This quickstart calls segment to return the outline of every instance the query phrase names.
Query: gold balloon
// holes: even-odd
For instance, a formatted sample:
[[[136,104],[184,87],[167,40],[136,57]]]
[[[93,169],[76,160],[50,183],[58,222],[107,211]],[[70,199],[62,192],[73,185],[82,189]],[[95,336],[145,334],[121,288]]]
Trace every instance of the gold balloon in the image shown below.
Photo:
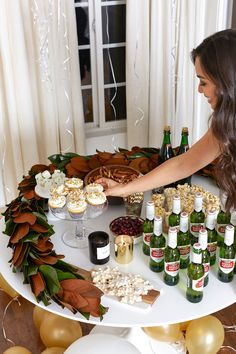
[[[39,331],[40,329],[41,324],[45,317],[46,316],[50,314],[51,313],[37,306],[35,306],[33,312],[33,320],[34,324]]]
[[[43,354],[63,354],[65,352],[65,348],[53,347],[49,348],[47,348],[42,352],[40,353]]]
[[[186,322],[181,322],[180,325],[180,330],[182,331],[186,331],[187,328],[191,321],[184,321]]]
[[[187,328],[186,333],[186,346],[188,350],[189,354],[197,354],[201,353],[208,354],[216,354],[222,345],[224,341],[224,329],[222,324],[215,316],[210,315],[192,321]]]
[[[45,317],[41,324],[40,329],[40,335],[41,339],[45,346],[49,348],[52,347],[57,347],[66,348],[70,346],[74,341],[78,339],[82,336],[82,332],[81,327],[79,322],[72,320],[53,314],[49,314],[49,315]]]
[[[7,294],[13,298],[17,297],[19,295],[7,282],[4,278],[0,272],[0,288],[4,290]]]
[[[182,333],[180,330],[180,325],[179,323],[177,324],[165,325],[161,326],[151,327],[143,327],[144,332],[149,336],[154,339],[165,342],[174,342],[181,339],[182,337]]]
[[[3,354],[32,354],[32,352],[27,349],[27,348],[19,346],[16,346],[9,348],[5,351],[4,350]]]

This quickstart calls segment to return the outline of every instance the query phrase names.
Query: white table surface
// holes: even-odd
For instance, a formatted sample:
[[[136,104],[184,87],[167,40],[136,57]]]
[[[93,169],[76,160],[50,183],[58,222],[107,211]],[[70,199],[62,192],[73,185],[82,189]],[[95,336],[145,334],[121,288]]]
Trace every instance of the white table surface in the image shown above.
[[[227,284],[220,282],[217,278],[217,267],[213,266],[210,271],[209,278],[209,284],[204,290],[203,300],[199,303],[193,304],[186,300],[185,294],[186,290],[186,270],[180,270],[180,281],[178,285],[172,287],[165,285],[162,279],[163,274],[155,273],[150,270],[148,266],[149,258],[142,253],[141,244],[134,245],[134,259],[129,265],[119,265],[114,258],[114,248],[111,235],[111,256],[108,265],[112,267],[118,266],[121,271],[139,274],[152,282],[156,289],[161,291],[161,295],[152,306],[133,305],[121,304],[117,300],[104,296],[102,298],[102,304],[109,307],[109,312],[105,314],[102,323],[98,318],[91,317],[89,322],[95,324],[118,327],[152,326],[177,323],[190,320],[207,315],[222,309],[234,303],[236,299],[236,277],[232,282]],[[53,301],[49,306],[45,307],[42,303],[37,303],[32,293],[29,285],[23,284],[23,276],[19,273],[17,274],[13,273],[8,263],[11,258],[12,253],[10,248],[7,248],[8,236],[2,234],[0,241],[0,271],[4,277],[15,290],[25,298],[37,305],[59,315],[84,322],[88,322],[85,318],[78,313],[74,316],[68,309],[63,309]],[[49,223],[54,225],[55,234],[51,238],[57,253],[66,255],[64,260],[90,271],[94,266],[89,260],[88,248],[80,249],[71,248],[65,245],[61,240],[61,236],[66,229],[71,228],[75,226],[73,221],[62,221],[49,214],[48,219]],[[124,215],[124,206],[109,206],[106,212],[96,219],[86,221],[84,225],[90,227],[96,230],[103,230],[109,233],[109,225],[110,221],[119,216]],[[202,177],[194,177],[192,183],[196,183],[218,195],[218,189],[209,179]],[[1,223],[1,230],[4,230],[4,221],[2,218]],[[143,208],[142,213],[144,217],[145,208]],[[150,194],[144,197],[148,199]]]

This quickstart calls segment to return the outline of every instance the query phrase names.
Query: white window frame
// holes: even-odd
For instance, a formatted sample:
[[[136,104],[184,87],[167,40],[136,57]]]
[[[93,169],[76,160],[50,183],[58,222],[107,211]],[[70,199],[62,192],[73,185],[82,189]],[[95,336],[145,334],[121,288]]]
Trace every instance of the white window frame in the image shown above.
[[[90,49],[91,57],[90,56],[91,66],[91,85],[82,85],[82,90],[87,89],[92,89],[93,117],[93,123],[85,123],[86,137],[101,136],[110,134],[126,132],[127,124],[126,117],[121,120],[115,120],[107,122],[105,120],[104,89],[114,87],[122,87],[126,86],[126,82],[108,84],[104,84],[103,55],[103,49],[110,48],[125,47],[126,43],[122,43],[102,44],[102,22],[101,7],[106,6],[121,5],[126,4],[126,0],[116,0],[112,1],[100,0],[89,0],[75,3],[75,7],[88,7],[89,21],[89,27],[90,45],[79,45],[77,49]]]

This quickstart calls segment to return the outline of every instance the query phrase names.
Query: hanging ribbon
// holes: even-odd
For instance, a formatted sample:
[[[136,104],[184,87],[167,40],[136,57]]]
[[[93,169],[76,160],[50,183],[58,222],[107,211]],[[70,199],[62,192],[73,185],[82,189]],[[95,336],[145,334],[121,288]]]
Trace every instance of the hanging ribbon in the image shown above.
[[[1,323],[2,323],[2,330],[3,336],[6,341],[11,343],[14,347],[15,345],[14,341],[7,337],[5,326],[5,320],[7,313],[8,309],[15,300],[17,302],[20,307],[21,305],[21,304],[19,300],[19,296],[16,297],[11,299],[6,306],[3,312],[3,315]],[[4,292],[3,288],[2,290],[1,288],[0,290]]]

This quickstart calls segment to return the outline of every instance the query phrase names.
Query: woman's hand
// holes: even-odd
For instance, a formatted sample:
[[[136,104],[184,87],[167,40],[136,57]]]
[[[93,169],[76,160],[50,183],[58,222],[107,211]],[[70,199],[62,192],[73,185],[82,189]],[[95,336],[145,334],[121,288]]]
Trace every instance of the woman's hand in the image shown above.
[[[96,180],[95,183],[98,183],[102,185],[104,189],[106,196],[111,196],[124,197],[128,195],[125,195],[123,189],[124,189],[124,185],[113,180],[108,178],[103,177]]]
[[[111,179],[103,177],[100,178],[95,181],[95,183],[101,184],[103,187],[105,191],[118,185],[119,185],[119,183]]]

